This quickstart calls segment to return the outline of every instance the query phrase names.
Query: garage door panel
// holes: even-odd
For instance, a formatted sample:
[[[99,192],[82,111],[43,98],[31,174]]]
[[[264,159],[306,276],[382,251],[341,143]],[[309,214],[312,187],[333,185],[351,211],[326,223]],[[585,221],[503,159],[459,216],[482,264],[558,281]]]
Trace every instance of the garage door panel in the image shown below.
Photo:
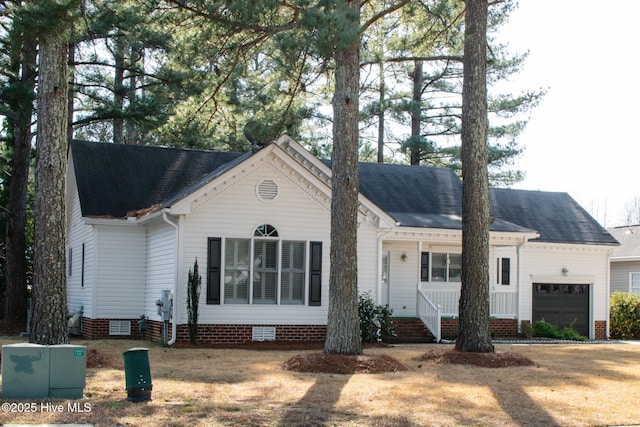
[[[583,335],[588,336],[589,330],[589,285],[547,284],[534,284],[533,295],[533,321],[538,321],[543,320],[560,328],[571,326],[573,324],[574,329]]]

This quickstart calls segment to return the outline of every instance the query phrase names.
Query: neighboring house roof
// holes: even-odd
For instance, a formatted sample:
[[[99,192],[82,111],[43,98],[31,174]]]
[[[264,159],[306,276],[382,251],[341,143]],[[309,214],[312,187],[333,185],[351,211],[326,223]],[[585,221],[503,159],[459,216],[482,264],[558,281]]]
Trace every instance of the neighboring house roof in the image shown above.
[[[123,218],[133,211],[148,209],[156,205],[160,205],[172,198],[191,185],[195,184],[214,171],[240,157],[242,153],[203,151],[80,141],[72,141],[71,146],[72,154],[81,207],[83,216]]]
[[[124,218],[137,211],[152,210],[168,206],[195,191],[252,155],[252,153],[232,153],[73,141],[71,145],[72,155],[83,216]],[[445,168],[372,163],[359,163],[360,193],[393,218],[399,226],[424,228],[461,229],[462,182],[452,170]],[[492,189],[490,193],[491,201],[491,213],[494,218],[491,230],[496,231],[529,233],[538,232],[541,236],[533,241],[566,243],[614,245],[618,242],[566,193],[554,193],[505,189]]]
[[[629,225],[627,226],[612,227],[607,229],[620,243],[620,246],[614,249],[610,257],[611,261],[631,261],[640,260],[640,225]]]
[[[495,217],[514,222],[524,227],[530,228],[539,232],[540,237],[531,241],[537,241],[555,243],[579,243],[605,245],[619,245],[616,239],[590,215],[570,196],[566,193],[560,192],[548,192],[495,188],[490,190],[491,206],[491,214]]]

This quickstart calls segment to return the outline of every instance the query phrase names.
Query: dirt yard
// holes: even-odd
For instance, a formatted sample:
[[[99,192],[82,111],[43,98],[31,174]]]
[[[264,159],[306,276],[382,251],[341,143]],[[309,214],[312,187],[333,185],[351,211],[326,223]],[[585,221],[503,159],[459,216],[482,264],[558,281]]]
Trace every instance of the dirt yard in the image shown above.
[[[575,344],[499,345],[482,368],[460,358],[468,355],[453,354],[451,345],[413,345],[367,348],[359,360],[333,360],[322,355],[320,347],[280,348],[271,344],[230,348],[165,348],[149,342],[117,340],[84,341],[74,340],[73,344],[87,345],[88,363],[85,398],[77,401],[4,402],[0,423],[44,424],[91,423],[97,426],[129,426],[146,425],[169,426],[195,425],[206,426],[436,426],[463,425],[502,426],[583,426],[640,424],[640,406],[636,403],[640,392],[640,344]],[[127,402],[123,364],[123,351],[140,346],[148,348],[153,384],[152,401],[139,403]],[[301,363],[305,366],[325,364],[331,373],[299,372],[294,366]],[[20,402],[22,407],[37,408],[34,412],[17,411]],[[21,340],[0,337],[0,345]],[[376,373],[381,365],[389,372]],[[58,407],[63,410],[55,412],[49,409]],[[338,368],[348,373],[335,373]]]

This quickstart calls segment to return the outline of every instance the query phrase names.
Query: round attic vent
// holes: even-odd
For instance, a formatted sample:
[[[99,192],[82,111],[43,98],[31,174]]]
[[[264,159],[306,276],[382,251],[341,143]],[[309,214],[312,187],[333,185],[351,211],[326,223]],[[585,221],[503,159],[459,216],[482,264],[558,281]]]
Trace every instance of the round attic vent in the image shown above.
[[[278,186],[272,179],[266,179],[259,182],[257,188],[257,193],[259,198],[264,201],[273,201],[278,195]]]

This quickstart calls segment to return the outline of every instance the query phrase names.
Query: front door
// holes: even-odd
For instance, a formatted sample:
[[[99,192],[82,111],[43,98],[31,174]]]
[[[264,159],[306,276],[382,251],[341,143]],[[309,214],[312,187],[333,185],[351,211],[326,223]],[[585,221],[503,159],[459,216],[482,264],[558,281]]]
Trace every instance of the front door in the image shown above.
[[[380,301],[381,305],[390,305],[389,290],[390,262],[390,255],[388,251],[382,253],[381,268],[381,292]]]

